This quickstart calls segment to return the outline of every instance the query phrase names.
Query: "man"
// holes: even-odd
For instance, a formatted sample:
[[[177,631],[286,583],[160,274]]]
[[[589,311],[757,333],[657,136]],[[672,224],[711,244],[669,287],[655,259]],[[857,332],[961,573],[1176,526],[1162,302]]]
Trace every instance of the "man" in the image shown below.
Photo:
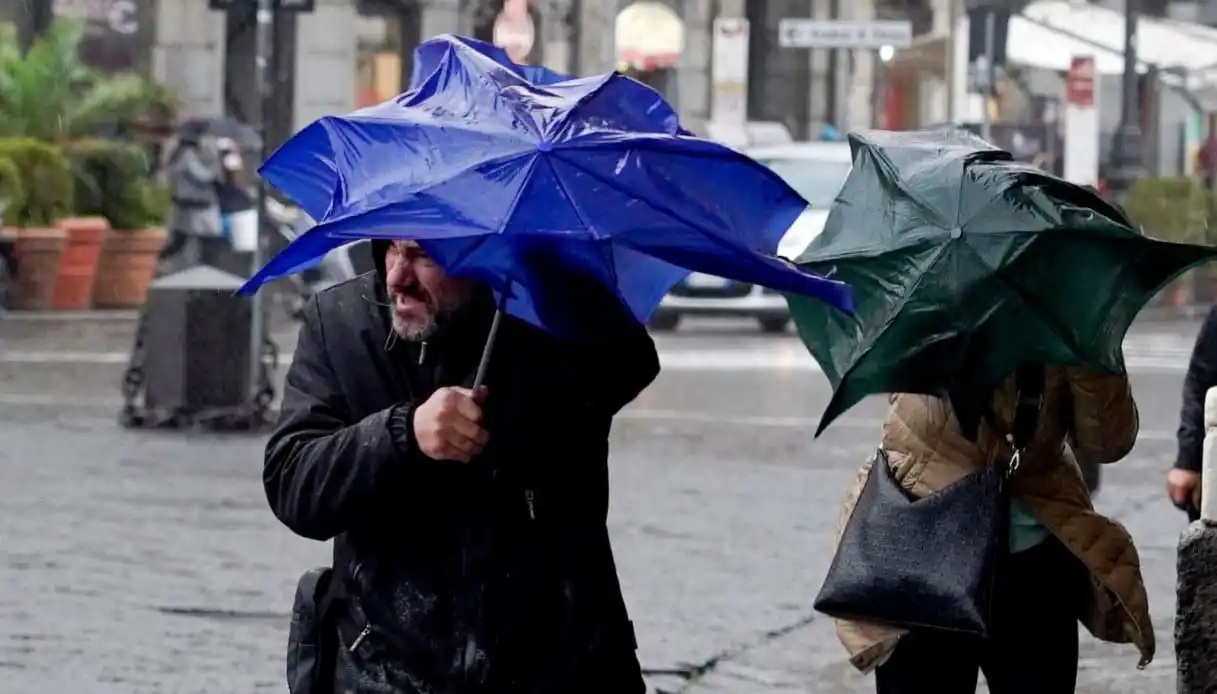
[[[377,270],[320,293],[307,305],[294,360],[287,378],[280,421],[267,446],[263,481],[275,516],[303,537],[335,540],[335,580],[342,581],[336,612],[339,640],[336,692],[415,694],[628,694],[645,691],[606,529],[608,436],[613,415],[651,382],[658,373],[658,359],[650,336],[611,299],[596,307],[601,322],[622,336],[594,345],[559,343],[519,320],[503,319],[483,390],[470,390],[495,307],[486,289],[448,275],[412,242],[373,242]]]
[[[1195,520],[1199,518],[1202,459],[1205,430],[1204,415],[1205,397],[1208,390],[1217,385],[1217,307],[1213,307],[1205,319],[1196,340],[1183,387],[1180,421],[1177,433],[1178,455],[1174,466],[1167,474],[1167,492],[1173,504],[1188,513],[1189,519]]]

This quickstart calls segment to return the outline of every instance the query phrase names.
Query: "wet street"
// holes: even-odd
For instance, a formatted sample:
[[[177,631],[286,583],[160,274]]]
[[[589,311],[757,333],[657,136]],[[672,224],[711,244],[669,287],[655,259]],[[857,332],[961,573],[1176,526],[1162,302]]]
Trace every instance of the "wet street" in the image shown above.
[[[295,578],[305,569],[328,562],[328,546],[296,538],[272,517],[262,494],[260,436],[126,431],[116,426],[119,382],[134,323],[129,315],[76,321],[15,319],[0,319],[0,693],[204,694],[284,691],[283,654]],[[873,691],[873,685],[850,668],[827,620],[809,607],[827,568],[830,537],[843,489],[876,439],[884,402],[866,401],[813,441],[816,418],[828,402],[828,384],[794,337],[760,336],[749,323],[691,323],[678,333],[658,337],[665,373],[619,420],[613,434],[611,526],[619,569],[650,681],[658,692],[844,694]],[[1097,505],[1127,525],[1139,544],[1160,646],[1155,663],[1139,673],[1133,647],[1102,645],[1084,634],[1079,692],[1108,694],[1173,692],[1174,547],[1185,520],[1165,499],[1161,479],[1174,454],[1180,385],[1198,322],[1145,322],[1134,329],[1126,348],[1142,418],[1141,440],[1128,460],[1107,468]],[[288,352],[295,335],[281,325],[280,344]]]

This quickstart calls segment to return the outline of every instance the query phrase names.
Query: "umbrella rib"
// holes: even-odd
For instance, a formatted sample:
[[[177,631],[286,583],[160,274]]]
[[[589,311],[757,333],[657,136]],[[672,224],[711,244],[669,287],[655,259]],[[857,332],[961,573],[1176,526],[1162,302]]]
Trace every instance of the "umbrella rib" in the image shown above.
[[[593,237],[606,259],[606,264],[612,274],[613,290],[619,300],[623,300],[620,291],[620,284],[615,261],[611,253],[611,249],[607,243],[600,243],[602,240],[591,221],[585,216],[582,209],[576,204],[574,195],[567,185],[558,174],[550,157],[546,156],[545,161],[553,174],[554,178],[567,200],[582,224],[591,232]]]
[[[1083,360],[1082,347],[1070,337],[1067,337],[1068,333],[1055,319],[1048,318],[1043,311],[1043,305],[1029,296],[1000,269],[995,267],[986,261],[982,255],[969,243],[962,243],[982,266],[986,268],[1004,285],[1027,306],[1037,309],[1037,317],[1049,325],[1073,353],[1074,357],[1079,361]]]
[[[415,190],[406,193],[400,198],[406,198],[427,193],[431,189],[451,182],[461,176],[468,175],[478,167],[505,163],[519,157],[529,154],[530,150],[521,151],[484,159],[465,167],[442,179],[429,182]],[[329,222],[350,221],[371,213],[374,213],[402,201],[400,199],[394,202],[384,203],[371,208],[335,217],[328,217],[321,221]]]
[[[738,251],[739,247],[729,243],[722,239],[707,233],[698,225],[692,223],[675,212],[654,202],[636,194],[632,191],[622,186],[615,180],[601,175],[570,160],[560,157],[564,162],[592,177],[621,193],[644,204],[695,231],[700,235],[721,247],[734,251]]]
[[[881,327],[876,333],[876,338],[869,340],[864,348],[860,350],[856,357],[850,361],[849,366],[841,373],[841,380],[855,369],[862,359],[875,348],[878,337],[892,325],[899,317],[904,308],[929,275],[929,272],[923,272],[908,290],[902,294],[897,303],[885,316]],[[936,265],[947,250],[947,244],[937,246],[927,266],[931,268]]]

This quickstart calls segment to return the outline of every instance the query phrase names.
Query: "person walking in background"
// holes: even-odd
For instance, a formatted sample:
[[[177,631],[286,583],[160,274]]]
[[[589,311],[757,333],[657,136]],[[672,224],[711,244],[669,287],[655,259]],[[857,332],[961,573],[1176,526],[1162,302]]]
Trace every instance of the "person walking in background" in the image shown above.
[[[1167,472],[1166,484],[1168,496],[1174,505],[1188,514],[1190,521],[1199,519],[1203,446],[1205,434],[1204,414],[1206,393],[1210,388],[1217,387],[1217,306],[1213,306],[1205,318],[1194,345],[1183,387],[1179,427],[1177,431],[1178,452],[1173,468]]]
[[[225,233],[233,250],[241,253],[253,251],[257,241],[259,219],[256,193],[250,182],[250,175],[245,165],[244,156],[238,143],[228,138],[219,138],[216,142],[221,159],[223,174],[218,183],[219,204]]]
[[[1006,545],[997,552],[991,638],[928,628],[904,628],[857,619],[837,619],[838,634],[856,668],[875,671],[877,694],[973,694],[981,669],[994,694],[1067,694],[1075,691],[1079,649],[1077,622],[1081,620],[1096,637],[1111,642],[1134,642],[1145,664],[1153,657],[1155,641],[1137,555],[1128,531],[1095,511],[1074,455],[1105,464],[1119,460],[1131,450],[1138,433],[1138,414],[1127,377],[1049,365],[1012,376],[991,396],[944,397],[916,394],[894,394],[883,429],[880,451],[863,466],[842,510],[840,528],[845,527],[859,502],[873,465],[889,465],[891,474],[908,496],[929,497],[1021,450],[1012,474]],[[937,519],[967,532],[975,518]],[[975,404],[975,413],[956,409],[969,402]],[[1020,413],[1031,410],[1029,421]]]
[[[179,133],[179,141],[167,164],[167,176],[172,202],[169,225],[170,239],[161,256],[163,262],[171,263],[178,269],[213,260],[217,245],[223,243],[223,229],[219,191],[225,172],[220,155],[213,140],[190,128],[183,128]]]

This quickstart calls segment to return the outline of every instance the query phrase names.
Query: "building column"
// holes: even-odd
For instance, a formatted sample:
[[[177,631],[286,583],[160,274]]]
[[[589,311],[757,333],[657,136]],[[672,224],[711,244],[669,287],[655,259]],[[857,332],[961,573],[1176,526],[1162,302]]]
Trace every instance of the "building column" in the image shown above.
[[[599,74],[616,70],[615,41],[615,22],[618,11],[626,4],[620,0],[582,0],[581,10],[576,20],[579,24],[580,45],[578,49],[580,54],[579,64],[582,75]]]
[[[293,111],[293,131],[297,131],[323,116],[350,113],[356,106],[357,38],[357,14],[354,0],[316,0],[315,10],[297,17],[296,64]]]
[[[853,71],[845,80],[839,77],[838,84],[845,83],[844,115],[843,122],[836,125],[842,133],[852,129],[867,129],[874,126],[875,105],[882,102],[877,96],[877,90],[884,89],[885,85],[879,84],[877,78],[880,72],[878,51],[869,49],[853,50]],[[841,4],[844,19],[859,21],[871,21],[876,19],[876,9],[874,0],[852,0]],[[838,62],[842,64],[850,62],[843,59]]]
[[[158,82],[175,90],[181,101],[183,115],[208,117],[225,115],[223,89],[226,15],[222,12],[210,10],[206,2],[199,0],[161,0],[155,8],[155,38],[152,51],[152,76]]]
[[[684,0],[680,11],[685,27],[685,48],[678,70],[678,92],[680,96],[679,113],[683,126],[694,132],[702,132],[704,123],[710,119],[709,106],[711,78],[710,67],[711,63],[713,10],[710,0]]]
[[[429,0],[422,6],[422,29],[421,36],[424,41],[438,35],[447,33],[460,34],[466,25],[462,13],[462,4],[457,0]]]

